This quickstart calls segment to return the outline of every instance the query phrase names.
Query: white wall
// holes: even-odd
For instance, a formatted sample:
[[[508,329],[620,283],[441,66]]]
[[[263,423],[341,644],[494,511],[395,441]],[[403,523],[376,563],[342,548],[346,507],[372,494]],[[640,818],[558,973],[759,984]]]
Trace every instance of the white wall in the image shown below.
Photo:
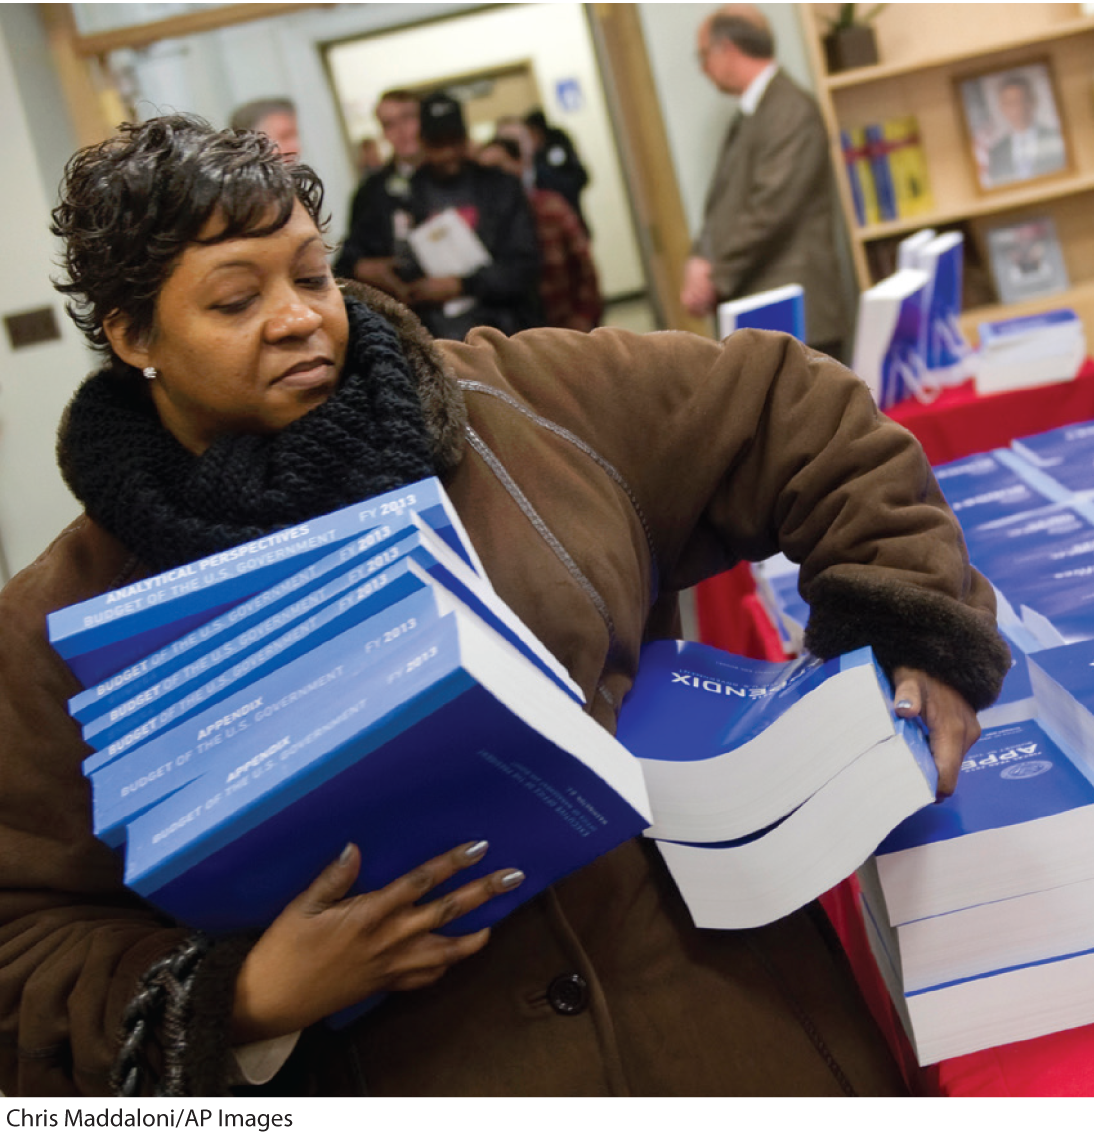
[[[91,355],[62,308],[62,298],[49,284],[55,249],[47,228],[54,192],[46,189],[32,142],[32,132],[13,64],[13,53],[31,48],[30,40],[10,41],[11,23],[0,23],[0,110],[3,114],[5,175],[0,184],[0,316],[45,306],[54,307],[62,339],[13,351],[6,334],[0,330],[0,539],[8,566],[13,573],[31,561],[81,510],[61,480],[54,458],[55,433],[60,414],[80,379],[92,368]]]

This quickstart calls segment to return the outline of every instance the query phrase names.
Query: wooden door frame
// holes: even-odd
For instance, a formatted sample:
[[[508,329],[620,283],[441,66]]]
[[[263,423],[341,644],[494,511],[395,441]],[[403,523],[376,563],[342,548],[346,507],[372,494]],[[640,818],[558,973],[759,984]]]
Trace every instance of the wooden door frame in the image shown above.
[[[640,19],[639,4],[597,3],[585,5],[606,92],[607,103],[620,152],[656,318],[662,327],[695,331],[709,336],[713,334],[711,322],[691,316],[681,303],[680,292],[684,266],[690,254],[691,240]]]

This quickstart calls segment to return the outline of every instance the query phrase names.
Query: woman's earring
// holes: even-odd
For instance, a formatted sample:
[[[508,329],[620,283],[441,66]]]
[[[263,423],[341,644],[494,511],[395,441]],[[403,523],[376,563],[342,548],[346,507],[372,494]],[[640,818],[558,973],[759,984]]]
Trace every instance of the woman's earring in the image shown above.
[[[155,367],[150,366],[143,369],[142,373],[145,379],[151,382],[157,378],[157,371]]]

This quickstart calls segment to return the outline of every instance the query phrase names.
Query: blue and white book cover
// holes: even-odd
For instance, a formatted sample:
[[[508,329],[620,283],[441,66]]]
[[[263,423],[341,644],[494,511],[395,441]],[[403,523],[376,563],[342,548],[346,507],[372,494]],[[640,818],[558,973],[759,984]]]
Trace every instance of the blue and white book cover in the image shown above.
[[[1014,635],[1000,626],[999,632],[1009,648],[1011,656],[1010,668],[1005,677],[998,697],[993,705],[978,713],[979,722],[983,729],[1035,718],[1036,710],[1029,670],[1029,657]]]
[[[560,878],[641,832],[648,822],[647,796],[639,766],[620,744],[542,674],[495,652],[499,638],[456,611],[389,659],[379,680],[323,714],[286,719],[284,744],[273,754],[242,750],[238,759],[191,783],[128,826],[126,883],[186,924],[215,932],[267,925],[352,840],[361,847],[363,867],[356,888],[373,891],[458,844],[486,839],[490,850],[474,870],[479,876],[506,867],[520,867],[527,877],[522,885],[444,928],[455,935],[489,925]],[[443,892],[468,881],[461,875],[442,887]]]
[[[48,631],[51,643],[86,687],[114,675],[243,601],[329,553],[369,528],[418,513],[464,536],[464,529],[437,478],[432,477],[158,574],[48,615]],[[470,542],[462,539],[463,554],[483,571]]]
[[[232,668],[241,667],[241,673],[278,665],[278,655],[319,630],[320,613],[335,599],[357,589],[346,606],[350,608],[369,596],[360,590],[374,577],[404,556],[420,531],[409,523],[400,528],[379,526],[285,580],[235,607],[110,679],[99,683],[70,701],[70,713],[84,724],[83,737],[98,750],[132,728],[129,722],[151,718]]]
[[[910,269],[920,269],[920,250],[938,235],[936,230],[929,228],[925,228],[914,233],[900,241],[897,247],[896,262],[897,270]]]
[[[871,748],[894,737],[899,727],[891,707],[891,687],[868,647],[826,662],[807,656],[793,662],[777,663],[743,658],[704,644],[663,639],[644,646],[636,679],[619,713],[617,737],[643,764],[654,820],[647,835],[666,840],[709,844],[737,839],[787,816],[829,780]]]
[[[133,699],[110,710],[84,727],[84,739],[97,750],[109,748],[113,757],[125,751],[112,744],[132,733],[145,741],[268,674],[290,660],[415,591],[421,590],[423,582],[414,575],[407,557],[422,540],[417,529],[407,529],[405,538],[370,557],[367,561],[331,579],[326,585],[308,592],[298,603],[209,652]]]
[[[1094,641],[1090,639],[1035,652],[1028,657],[1030,665],[1040,670],[1092,716],[1094,712]]]
[[[927,313],[926,365],[930,373],[937,376],[941,385],[955,385],[970,377],[967,373],[971,347],[963,334],[960,323],[963,293],[963,234],[954,231],[940,234],[919,248],[920,265],[930,278]]]
[[[877,196],[880,221],[894,220],[897,216],[896,197],[882,124],[869,124],[864,127],[865,138]]]
[[[1049,497],[1024,479],[1007,459],[1007,451],[995,450],[969,456],[935,466],[934,474],[941,490],[967,535],[979,526],[1047,506],[1050,502]]]
[[[804,289],[798,284],[792,284],[738,299],[723,302],[717,306],[718,335],[721,340],[741,328],[751,328],[784,332],[802,341],[806,338]]]
[[[868,386],[882,410],[908,398],[916,397],[924,400],[934,396],[927,379],[926,357],[928,332],[926,298],[929,281],[927,274],[917,270],[902,270],[860,294],[852,364],[852,369]]]
[[[1069,307],[996,321],[986,322],[979,325],[979,335],[981,347],[994,349],[1028,339],[1046,342],[1045,336],[1053,341],[1057,337],[1073,337],[1080,324],[1080,320],[1076,312]]]
[[[1093,787],[1035,721],[1024,721],[987,730],[968,752],[962,764],[956,791],[950,798],[926,807],[904,821],[880,844],[877,857],[989,831],[1009,827],[1082,809],[1093,810]]]
[[[1094,493],[1094,425],[1091,421],[1069,425],[1035,435],[1030,435],[1014,440],[1010,446],[1020,457],[1073,493]]]
[[[124,827],[131,819],[217,765],[231,761],[230,754],[243,743],[259,753],[277,746],[288,731],[286,720],[324,710],[367,682],[379,659],[399,648],[448,609],[437,591],[420,583],[418,589],[281,666],[274,672],[213,703],[210,707],[109,761],[93,764],[97,754],[85,762],[84,770],[92,785],[93,832],[104,842],[117,847],[125,837]],[[415,580],[410,573],[401,579]]]

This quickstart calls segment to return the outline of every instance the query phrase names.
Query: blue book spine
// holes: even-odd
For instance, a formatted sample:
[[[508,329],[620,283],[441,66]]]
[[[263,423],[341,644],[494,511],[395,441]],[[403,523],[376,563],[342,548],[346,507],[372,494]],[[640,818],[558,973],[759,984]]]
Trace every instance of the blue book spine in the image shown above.
[[[329,553],[367,529],[419,512],[430,518],[432,509],[440,522],[453,511],[437,478],[428,479],[173,569],[48,615],[48,631],[51,642],[83,684],[90,685],[121,671],[230,608]]]
[[[855,215],[859,226],[864,226],[866,222],[865,203],[859,175],[856,167],[856,163],[858,159],[857,152],[850,134],[847,130],[841,130],[840,135],[842,151]]]
[[[1093,805],[1093,787],[1035,722],[1027,721],[986,730],[962,762],[957,789],[951,797],[920,810],[903,822],[880,844],[877,854],[881,856],[992,829],[1021,824],[1039,818]]]
[[[879,405],[881,409],[886,409],[917,393],[923,380],[926,365],[925,358],[926,328],[923,293],[914,292],[899,300],[892,335],[881,364],[881,377]]]
[[[882,124],[871,124],[864,128],[866,144],[869,154],[877,196],[879,212],[881,221],[894,220],[897,216],[896,198]]]
[[[393,580],[384,570],[392,568],[422,539],[413,525],[400,530],[403,539],[374,548],[368,558],[300,594],[287,606],[280,606],[268,617],[188,664],[167,674],[154,686],[90,722],[83,730],[85,741],[100,750],[128,735],[147,741],[180,720],[189,717],[214,700],[226,696],[314,645],[322,636],[336,634],[336,624],[364,618],[386,602],[384,590]],[[333,602],[346,595],[346,602],[333,607]],[[125,751],[111,748],[113,757]]]
[[[114,847],[122,843],[128,821],[219,763],[229,760],[224,755],[243,742],[262,751],[277,744],[286,731],[286,719],[307,710],[316,701],[341,697],[346,689],[354,689],[381,656],[440,616],[438,597],[411,573],[403,573],[401,583],[418,585],[415,591],[395,599],[391,605],[344,630],[260,680],[219,701],[200,714],[110,762],[90,770],[84,767],[92,783],[93,830],[100,839]]]
[[[959,324],[959,319],[962,308],[963,268],[963,243],[960,234],[945,234],[932,241],[921,253],[931,277],[931,291],[927,364],[930,370],[952,370],[962,363],[968,352]]]
[[[164,699],[172,691],[178,696],[198,685],[209,672],[248,647],[254,648],[331,598],[330,585],[376,557],[416,529],[409,523],[397,528],[386,524],[371,529],[268,589],[235,606],[130,667],[73,697],[68,705],[71,715],[82,723],[113,722]],[[84,738],[93,744],[102,726],[84,729]]]
[[[455,612],[387,662],[377,682],[293,728],[279,753],[263,760],[251,758],[198,780],[129,824],[126,883],[187,924],[214,931],[266,925],[352,839],[363,849],[363,869],[357,885],[363,891],[379,889],[424,861],[468,840],[488,839],[490,852],[474,871],[478,876],[509,865],[522,867],[526,883],[444,928],[445,933],[461,934],[490,924],[559,878],[641,831],[648,819],[586,764],[531,725],[491,688],[478,681],[466,645],[469,627]],[[547,713],[581,718],[584,730],[597,725],[549,683],[538,696]],[[592,744],[617,746],[603,731]],[[504,687],[510,667],[495,676]],[[443,890],[468,882],[462,875]]]

